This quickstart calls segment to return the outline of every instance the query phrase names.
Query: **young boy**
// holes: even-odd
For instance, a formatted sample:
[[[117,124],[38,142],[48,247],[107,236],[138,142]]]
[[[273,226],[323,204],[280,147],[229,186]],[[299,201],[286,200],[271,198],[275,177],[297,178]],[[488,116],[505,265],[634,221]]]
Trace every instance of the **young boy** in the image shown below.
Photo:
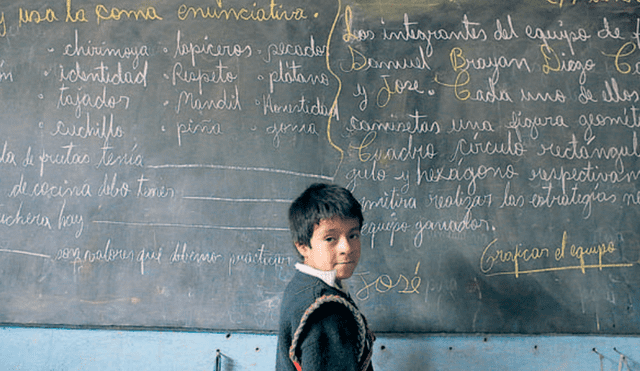
[[[304,264],[296,264],[297,271],[285,290],[281,308],[275,371],[335,371],[372,371],[371,359],[374,336],[368,329],[366,322],[342,285],[342,280],[351,277],[358,263],[361,253],[360,232],[363,221],[361,206],[349,191],[339,186],[326,184],[313,184],[294,201],[289,210],[289,221],[295,247],[302,258]]]

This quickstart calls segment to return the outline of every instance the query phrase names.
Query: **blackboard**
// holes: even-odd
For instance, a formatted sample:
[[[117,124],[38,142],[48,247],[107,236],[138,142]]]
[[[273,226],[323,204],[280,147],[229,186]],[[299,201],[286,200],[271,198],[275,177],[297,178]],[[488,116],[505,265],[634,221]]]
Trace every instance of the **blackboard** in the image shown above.
[[[25,0],[0,6],[0,324],[84,327],[159,328],[192,330],[275,331],[281,295],[297,261],[286,222],[287,205],[312,182],[331,182],[349,187],[364,206],[363,258],[349,285],[352,295],[377,332],[639,334],[640,330],[639,218],[640,24],[638,1],[539,0],[535,1],[275,1],[126,1],[110,4],[75,0],[43,2]]]

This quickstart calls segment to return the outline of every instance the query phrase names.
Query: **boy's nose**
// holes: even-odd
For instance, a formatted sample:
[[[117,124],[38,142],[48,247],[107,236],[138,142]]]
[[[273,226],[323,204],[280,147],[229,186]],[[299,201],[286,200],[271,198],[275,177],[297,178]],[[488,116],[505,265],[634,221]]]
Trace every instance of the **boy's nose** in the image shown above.
[[[338,245],[338,249],[341,253],[346,254],[350,253],[353,247],[352,248],[351,242],[348,238],[344,237],[342,239],[341,237]]]

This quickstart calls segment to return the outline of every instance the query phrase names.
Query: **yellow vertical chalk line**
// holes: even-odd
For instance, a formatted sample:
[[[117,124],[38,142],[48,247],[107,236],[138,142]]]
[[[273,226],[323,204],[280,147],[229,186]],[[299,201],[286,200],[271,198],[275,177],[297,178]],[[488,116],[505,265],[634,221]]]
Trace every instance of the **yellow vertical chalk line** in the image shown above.
[[[342,85],[341,79],[338,76],[331,68],[330,63],[330,55],[331,41],[338,22],[342,7],[341,0],[338,0],[338,10],[328,36],[327,44],[326,61],[326,65],[327,69],[331,75],[335,77],[338,83],[338,89],[331,107],[327,124],[327,138],[331,146],[335,149],[340,153],[340,161],[336,170],[333,177],[335,180],[335,177],[340,168],[341,165],[344,158],[344,150],[334,143],[331,133],[332,117],[333,113],[337,106],[339,97],[341,93]]]

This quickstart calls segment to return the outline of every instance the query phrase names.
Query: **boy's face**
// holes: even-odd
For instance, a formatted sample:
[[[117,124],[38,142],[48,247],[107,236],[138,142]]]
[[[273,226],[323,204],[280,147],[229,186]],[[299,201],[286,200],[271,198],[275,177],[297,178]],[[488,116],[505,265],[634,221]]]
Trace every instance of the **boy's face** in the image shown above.
[[[304,258],[304,264],[323,271],[337,270],[337,274],[336,278],[341,280],[351,277],[359,261],[361,252],[360,231],[360,226],[358,220],[354,219],[344,219],[337,217],[321,220],[319,224],[314,227],[314,231],[310,243],[311,246],[296,243],[297,249]]]

